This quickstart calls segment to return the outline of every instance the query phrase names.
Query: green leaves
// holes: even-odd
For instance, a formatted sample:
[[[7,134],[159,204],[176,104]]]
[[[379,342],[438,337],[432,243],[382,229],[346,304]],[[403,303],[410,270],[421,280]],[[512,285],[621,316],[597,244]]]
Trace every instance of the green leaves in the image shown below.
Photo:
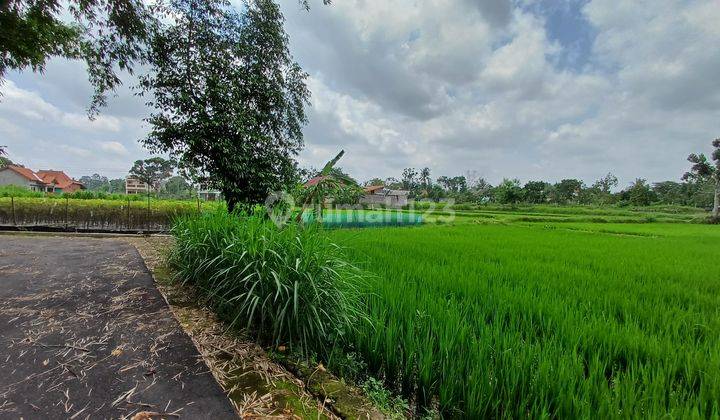
[[[364,317],[360,309],[360,297],[357,287],[364,282],[365,273],[346,262],[342,250],[331,242],[318,227],[301,228],[293,224],[280,229],[259,213],[252,215],[230,215],[225,210],[195,218],[181,218],[172,231],[177,240],[172,256],[172,261],[178,272],[178,278],[193,285],[205,294],[221,316],[238,328],[244,328],[267,344],[289,346],[305,354],[317,353],[324,357],[334,347],[343,345],[340,338],[346,336],[343,332],[355,330]]]
[[[192,176],[222,190],[231,211],[239,203],[247,206],[264,202],[269,193],[282,189],[292,182],[295,170],[294,158],[303,146],[302,128],[307,121],[304,109],[310,94],[305,84],[307,76],[290,55],[287,36],[283,28],[284,18],[277,4],[271,0],[247,0],[241,14],[226,1],[173,0],[167,12],[170,23],[158,28],[153,37],[151,55],[151,72],[141,78],[141,88],[153,98],[149,103],[156,111],[149,119],[152,129],[144,142],[150,149],[169,153],[178,158],[180,165]]]
[[[159,189],[159,185],[161,181],[170,177],[171,176],[175,166],[173,161],[159,157],[155,157],[144,160],[137,160],[129,172],[139,180],[147,184],[156,191]]]
[[[95,90],[89,109],[91,117],[105,104],[107,91],[113,91],[121,82],[115,70],[131,71],[134,63],[142,60],[149,27],[155,24],[153,17],[143,1],[137,0],[114,1],[110,0],[71,0],[67,2],[48,1],[12,0],[2,2],[0,12],[0,79],[10,69],[22,70],[28,68],[36,72],[42,72],[48,59],[58,56],[70,59],[83,59],[88,67],[88,77]],[[73,21],[67,23],[68,14]]]

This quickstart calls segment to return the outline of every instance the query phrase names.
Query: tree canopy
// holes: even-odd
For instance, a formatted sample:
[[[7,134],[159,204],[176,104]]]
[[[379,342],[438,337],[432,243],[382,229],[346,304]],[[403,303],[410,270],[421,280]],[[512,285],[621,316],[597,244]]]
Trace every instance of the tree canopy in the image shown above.
[[[284,18],[277,4],[271,0],[247,0],[241,15],[225,0],[173,0],[164,12],[173,16],[172,23],[158,27],[152,38],[150,58],[151,72],[140,79],[143,90],[151,95],[150,105],[156,110],[149,119],[151,130],[144,142],[151,150],[166,152],[177,158],[182,169],[194,179],[205,181],[222,191],[231,210],[238,204],[262,203],[271,191],[282,189],[294,180],[296,165],[294,158],[304,146],[302,128],[307,121],[304,109],[310,94],[305,84],[306,75],[290,55],[287,36],[283,28]]]
[[[720,218],[720,138],[713,140],[712,145],[714,149],[711,157],[715,164],[711,163],[704,154],[692,154],[688,156],[688,161],[693,164],[690,171],[683,175],[684,180],[698,184],[711,182],[714,186],[713,197],[713,206],[712,215],[714,219]]]
[[[121,83],[117,70],[131,72],[136,62],[141,61],[149,32],[154,23],[153,15],[142,0],[70,0],[62,2],[58,0],[6,0],[0,2],[0,83],[8,70],[29,70],[42,73],[48,60],[53,57],[84,60],[88,67],[88,77],[95,90],[89,108],[91,114],[97,113],[99,107],[106,105],[106,95]]]
[[[161,182],[171,176],[175,167],[174,162],[165,159],[161,157],[154,157],[146,160],[137,160],[129,171],[131,175],[135,177],[139,180],[149,185],[154,191],[159,191]]]

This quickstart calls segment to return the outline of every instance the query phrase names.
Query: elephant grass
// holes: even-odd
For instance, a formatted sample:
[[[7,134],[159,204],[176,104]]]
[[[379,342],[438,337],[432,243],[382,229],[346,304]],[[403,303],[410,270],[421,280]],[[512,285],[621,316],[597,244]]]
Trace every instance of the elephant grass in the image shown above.
[[[181,217],[171,231],[177,242],[170,259],[177,272],[177,280],[193,286],[205,296],[219,315],[232,326],[246,331],[268,346],[287,346],[303,355],[315,354],[325,357],[336,351],[364,320],[360,307],[361,298],[358,287],[364,283],[366,274],[346,261],[343,250],[329,240],[319,227],[290,224],[280,228],[261,214],[230,214],[221,210],[196,217]]]

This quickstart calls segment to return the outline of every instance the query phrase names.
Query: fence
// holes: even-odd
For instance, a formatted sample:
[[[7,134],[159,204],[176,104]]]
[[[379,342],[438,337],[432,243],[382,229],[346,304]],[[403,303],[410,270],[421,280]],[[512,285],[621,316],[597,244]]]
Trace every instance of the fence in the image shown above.
[[[0,226],[20,228],[45,228],[67,230],[108,231],[168,231],[174,218],[183,215],[200,213],[210,206],[219,205],[198,200],[190,201],[148,200],[144,201],[116,200],[54,198],[20,197],[1,197],[0,202]]]

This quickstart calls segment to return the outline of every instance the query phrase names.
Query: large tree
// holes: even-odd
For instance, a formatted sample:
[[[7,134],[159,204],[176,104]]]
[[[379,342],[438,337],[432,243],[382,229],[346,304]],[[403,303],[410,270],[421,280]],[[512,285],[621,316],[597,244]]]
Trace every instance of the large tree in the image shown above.
[[[290,55],[287,36],[283,28],[284,18],[277,4],[271,0],[245,0],[241,15],[226,0],[173,0],[166,11],[172,22],[159,28],[153,36],[150,73],[141,78],[141,87],[152,96],[150,103],[156,111],[149,119],[151,131],[144,141],[151,150],[168,152],[177,159],[186,172],[195,179],[208,182],[222,191],[231,212],[238,204],[249,205],[263,202],[271,191],[281,189],[291,183],[296,172],[295,157],[303,147],[302,127],[307,121],[304,109],[310,94],[305,83],[307,76]]]
[[[693,164],[690,171],[683,175],[683,180],[689,181],[698,184],[703,182],[712,181],[715,187],[714,192],[713,207],[712,214],[713,218],[720,218],[720,138],[713,140],[712,145],[714,149],[711,157],[715,164],[709,162],[704,154],[692,154],[688,156],[688,161]]]
[[[162,182],[172,176],[173,171],[175,167],[174,162],[165,159],[161,157],[155,157],[145,160],[136,160],[129,173],[139,180],[147,184],[150,188],[156,192],[160,190]]]
[[[657,196],[645,179],[639,178],[633,182],[629,188],[620,193],[621,198],[631,204],[637,206],[648,206],[657,200]]]
[[[548,198],[552,185],[546,182],[542,181],[528,181],[523,188],[523,194],[524,198],[528,203],[537,204],[541,204],[547,202]]]
[[[82,176],[79,180],[85,187],[87,190],[94,191],[109,191],[109,179],[105,176],[96,173],[90,176]]]
[[[105,104],[107,92],[114,90],[121,82],[116,70],[131,72],[134,64],[141,60],[149,31],[154,22],[153,15],[142,0],[0,0],[0,84],[8,70],[29,70],[42,73],[48,60],[53,57],[84,60],[88,68],[88,77],[95,90],[89,110],[92,115],[99,107]]]
[[[554,185],[555,191],[555,201],[559,203],[577,202],[584,187],[584,183],[582,181],[575,179],[563,179],[558,183]]]
[[[494,194],[495,198],[498,203],[515,205],[523,199],[523,190],[518,179],[504,179],[494,190]]]

